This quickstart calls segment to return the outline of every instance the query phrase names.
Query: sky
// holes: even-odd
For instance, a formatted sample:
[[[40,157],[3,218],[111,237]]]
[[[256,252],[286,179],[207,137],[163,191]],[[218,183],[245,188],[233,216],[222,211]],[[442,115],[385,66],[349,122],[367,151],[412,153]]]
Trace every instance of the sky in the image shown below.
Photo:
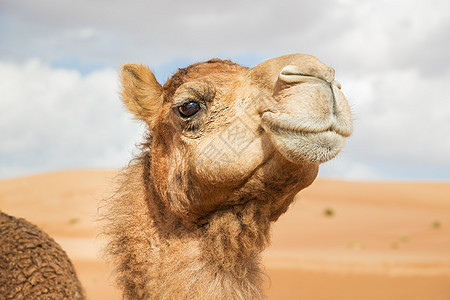
[[[354,120],[354,133],[339,157],[321,166],[320,177],[350,180],[391,180],[450,181],[450,16],[450,0],[393,0],[239,1],[204,1],[64,0],[0,0],[0,179],[66,169],[93,168],[119,168],[125,166],[135,152],[145,127],[127,114],[117,95],[120,88],[118,73],[121,63],[134,62],[148,65],[162,84],[180,67],[215,57],[231,60],[251,68],[266,59],[292,53],[312,54],[334,69],[352,109]]]

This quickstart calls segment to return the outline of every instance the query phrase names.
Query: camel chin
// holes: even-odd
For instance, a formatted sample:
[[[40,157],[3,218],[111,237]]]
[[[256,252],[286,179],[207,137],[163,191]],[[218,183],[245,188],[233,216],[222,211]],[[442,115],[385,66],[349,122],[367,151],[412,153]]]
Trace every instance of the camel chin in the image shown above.
[[[341,151],[345,143],[345,138],[351,134],[351,127],[347,126],[340,116],[333,115],[325,117],[302,117],[292,113],[270,112],[262,113],[261,124],[276,149],[288,160],[299,165],[311,163],[318,164],[323,163],[332,159]]]
[[[345,141],[344,137],[334,131],[330,130],[319,132],[309,132],[295,131],[283,129],[274,129],[273,127],[270,129],[266,129],[269,133],[270,138],[274,146],[285,158],[293,163],[298,164],[310,163],[315,164],[323,163],[332,159],[340,152],[344,145]]]

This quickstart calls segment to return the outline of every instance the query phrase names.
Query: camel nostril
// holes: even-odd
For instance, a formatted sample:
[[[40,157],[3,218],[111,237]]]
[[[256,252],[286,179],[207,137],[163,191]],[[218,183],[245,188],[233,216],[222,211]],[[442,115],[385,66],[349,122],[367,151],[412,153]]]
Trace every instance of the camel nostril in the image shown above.
[[[332,82],[334,83],[333,84],[340,90],[342,89],[342,86],[340,82],[336,80]]]
[[[291,65],[287,65],[282,68],[279,74],[279,80],[283,81],[287,83],[301,83],[306,81],[310,81],[312,77],[326,82],[329,84],[333,82],[335,74],[334,69],[326,66],[320,65],[313,65],[309,64],[301,65]]]
[[[279,78],[282,81],[288,83],[298,83],[303,82],[305,81],[305,77],[310,77],[312,76],[308,74],[304,74],[306,73],[298,67],[293,65],[287,65],[280,71]]]
[[[334,71],[329,71],[333,69],[323,70],[317,69],[317,68],[301,66],[291,65],[287,65],[281,70],[278,78],[282,81],[289,84],[297,83],[312,82],[317,80],[327,82],[329,85],[334,79]]]
[[[304,75],[306,74],[302,74],[301,69],[293,65],[287,65],[281,70],[280,74],[283,75],[287,76],[292,75]]]

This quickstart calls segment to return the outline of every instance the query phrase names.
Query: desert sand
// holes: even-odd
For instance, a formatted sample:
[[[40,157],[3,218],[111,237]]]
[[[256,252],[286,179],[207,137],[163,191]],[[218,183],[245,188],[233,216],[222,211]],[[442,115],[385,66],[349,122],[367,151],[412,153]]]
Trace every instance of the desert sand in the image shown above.
[[[269,299],[346,299],[444,300],[450,298],[450,183],[364,182],[352,182],[318,179],[310,187],[299,194],[288,212],[280,218],[273,228],[272,246],[265,251],[263,258],[267,275],[266,286]],[[97,208],[111,191],[116,170],[77,170],[51,173],[0,181],[0,209],[8,214],[23,217],[38,225],[58,241],[72,259],[89,299],[121,299],[120,291],[115,287],[112,267],[102,259],[101,250],[105,240],[100,234],[101,223],[97,219]]]

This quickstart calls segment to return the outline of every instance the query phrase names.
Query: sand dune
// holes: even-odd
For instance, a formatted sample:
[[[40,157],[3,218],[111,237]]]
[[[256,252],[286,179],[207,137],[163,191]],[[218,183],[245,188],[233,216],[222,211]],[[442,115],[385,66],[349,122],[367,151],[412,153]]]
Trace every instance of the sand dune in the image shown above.
[[[411,300],[450,299],[450,183],[390,183],[348,182],[328,180],[317,180],[312,186],[299,194],[290,210],[274,225],[272,245],[264,254],[266,272],[270,278],[265,280],[269,299],[406,299]],[[90,170],[59,172],[0,181],[0,209],[12,215],[24,217],[40,226],[58,241],[73,260],[90,299],[120,299],[120,293],[114,285],[111,267],[101,259],[102,237],[98,236],[97,207],[110,191],[116,171]]]

